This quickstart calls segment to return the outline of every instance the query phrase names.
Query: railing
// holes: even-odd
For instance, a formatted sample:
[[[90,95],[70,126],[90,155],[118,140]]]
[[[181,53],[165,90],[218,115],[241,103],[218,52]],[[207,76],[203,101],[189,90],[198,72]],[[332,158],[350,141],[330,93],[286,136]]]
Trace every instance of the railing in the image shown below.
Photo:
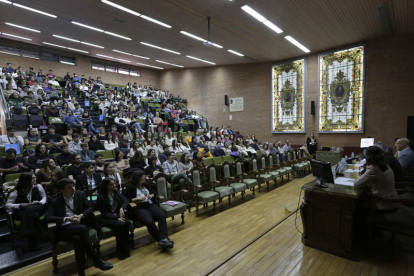
[[[6,134],[6,126],[11,123],[11,117],[9,111],[8,104],[4,96],[3,89],[1,85],[0,86],[0,120],[2,133],[0,134]]]
[[[184,107],[186,110],[194,112],[196,115],[200,117],[205,124],[205,129],[209,129],[208,121],[206,117],[197,112],[197,111],[189,109],[188,106],[181,102],[177,102],[178,105],[182,108]]]

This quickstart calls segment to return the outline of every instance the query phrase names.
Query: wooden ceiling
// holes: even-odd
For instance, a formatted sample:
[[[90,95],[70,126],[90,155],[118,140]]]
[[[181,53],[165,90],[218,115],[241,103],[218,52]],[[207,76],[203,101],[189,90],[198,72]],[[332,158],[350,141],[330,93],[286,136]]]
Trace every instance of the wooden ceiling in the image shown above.
[[[302,56],[306,54],[285,39],[285,35],[290,35],[308,48],[313,53],[386,35],[379,18],[378,7],[386,3],[393,33],[414,33],[414,1],[408,0],[244,0],[111,0],[113,2],[171,25],[170,29],[158,25],[105,4],[98,0],[43,0],[33,1],[25,0],[17,1],[9,0],[56,15],[56,19],[0,2],[0,21],[9,22],[39,30],[40,34],[0,24],[0,31],[30,38],[30,43],[47,47],[42,41],[88,51],[90,56],[97,57],[96,53],[132,61],[126,64],[134,65],[138,62],[162,67],[166,69],[178,69],[172,66],[155,62],[156,59],[189,67],[211,66],[211,65],[185,57],[189,55],[213,62],[218,65],[268,61],[278,61]],[[242,10],[241,7],[247,4],[283,30],[282,34],[277,34]],[[211,16],[211,40],[215,43],[222,45],[223,49],[205,47],[201,42],[181,34],[181,30],[207,39],[207,16]],[[76,21],[132,38],[130,41],[80,27],[69,22]],[[54,34],[104,46],[105,50],[53,37]],[[142,45],[141,41],[167,48],[182,53],[178,55]],[[114,49],[138,55],[148,56],[150,61],[113,52]],[[227,48],[243,53],[246,57],[240,57],[227,52]]]

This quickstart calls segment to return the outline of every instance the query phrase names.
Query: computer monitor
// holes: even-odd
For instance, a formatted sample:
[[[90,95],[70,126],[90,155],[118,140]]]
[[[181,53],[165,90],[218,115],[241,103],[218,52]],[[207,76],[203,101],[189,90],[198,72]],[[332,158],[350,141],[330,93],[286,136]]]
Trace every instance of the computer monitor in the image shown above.
[[[318,183],[314,185],[316,187],[326,188],[330,187],[325,183],[334,183],[331,164],[328,162],[323,161],[314,159],[311,159],[311,163],[313,174],[318,181]]]
[[[367,148],[374,145],[374,138],[361,138],[361,141],[360,148]]]

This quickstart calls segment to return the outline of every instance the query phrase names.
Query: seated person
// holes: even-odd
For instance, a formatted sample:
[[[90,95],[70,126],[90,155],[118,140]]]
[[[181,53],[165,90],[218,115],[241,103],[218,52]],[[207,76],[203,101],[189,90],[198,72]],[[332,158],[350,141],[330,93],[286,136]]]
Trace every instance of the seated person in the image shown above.
[[[170,150],[170,147],[168,145],[164,145],[163,147],[163,151],[162,153],[158,155],[158,158],[161,164],[165,164],[163,163],[165,162],[169,159],[167,155],[167,154]]]
[[[164,171],[160,165],[158,165],[159,160],[158,159],[155,155],[150,155],[146,161],[148,164],[149,165],[144,168],[145,175],[151,178],[152,178],[157,174]]]
[[[101,216],[100,223],[102,227],[107,227],[114,231],[116,236],[116,250],[118,259],[122,260],[127,258],[130,256],[129,243],[129,222],[125,220],[125,212],[128,206],[128,199],[119,193],[112,179],[106,178],[99,184],[99,194],[95,208],[101,212]]]
[[[285,144],[283,147],[283,150],[286,155],[288,152],[293,152],[293,150],[291,146],[290,147],[290,143],[288,139],[287,141],[286,139]],[[254,140],[254,143],[255,144],[258,144],[256,143],[255,142]]]
[[[150,140],[150,144],[145,147],[145,155],[148,156],[149,156],[148,152],[152,149],[154,150],[157,155],[158,155],[159,151],[159,149],[156,145],[156,141],[155,138],[153,138]]]
[[[24,102],[20,97],[18,93],[19,92],[15,92],[9,97],[8,102],[11,108],[12,107],[22,107],[24,106]],[[26,107],[22,108],[25,109],[25,108]]]
[[[74,133],[72,136],[72,140],[73,141],[69,142],[68,148],[69,146],[69,152],[72,154],[77,153],[81,151],[82,151],[81,144],[82,146],[82,142],[80,140],[80,135],[78,133]]]
[[[88,143],[82,143],[81,146],[82,150],[78,153],[81,155],[82,159],[82,164],[89,162],[95,163],[95,152],[91,150],[89,150],[89,146]]]
[[[381,143],[376,143],[375,146],[379,147],[381,150],[387,163],[390,167],[392,170],[394,174],[394,181],[397,182],[402,182],[404,181],[404,177],[402,167],[400,163],[398,161],[393,155],[388,152],[388,145],[380,142]]]
[[[134,220],[138,221],[146,226],[149,232],[158,243],[158,245],[164,248],[173,248],[174,242],[168,239],[168,231],[165,214],[157,205],[153,203],[154,194],[150,186],[144,188],[145,178],[144,173],[137,172],[132,175],[130,183],[124,188],[123,194],[129,201],[138,205],[133,211],[132,216]],[[155,221],[158,221],[158,227],[156,226]]]
[[[193,164],[190,159],[190,154],[188,153],[183,153],[180,158],[179,167],[178,165],[179,170],[184,172],[185,173],[189,172],[193,168]]]
[[[168,152],[167,153],[168,159],[167,161],[163,163],[163,171],[165,175],[169,175],[172,176],[172,184],[178,184],[180,185],[180,189],[186,189],[188,180],[191,184],[191,180],[187,178],[187,176],[183,171],[179,169],[178,163],[175,159],[175,153],[171,151],[170,151]]]
[[[42,168],[39,169],[36,174],[37,182],[38,183],[44,186],[50,183],[51,181],[51,174],[53,170],[57,168],[55,161],[53,159],[45,158],[42,164]]]
[[[28,249],[32,251],[40,250],[40,243],[43,232],[40,220],[40,217],[45,213],[45,206],[47,199],[44,189],[41,185],[36,184],[36,176],[30,172],[25,172],[20,175],[17,185],[14,190],[9,196],[6,203],[6,207],[9,211],[13,211],[14,218],[15,218],[21,222],[20,228],[18,233],[21,238],[27,239]]]
[[[36,128],[32,128],[28,130],[28,133],[26,137],[24,137],[24,142],[25,146],[31,146],[40,144],[42,141],[38,133]]]
[[[0,135],[0,146],[4,146],[6,144],[19,144],[20,146],[24,146],[24,141],[22,137],[18,135],[17,136],[16,129],[17,131],[16,127],[12,126],[8,126],[10,127],[7,127],[7,134],[3,135]]]
[[[112,133],[108,133],[107,135],[107,139],[104,143],[104,147],[106,151],[111,151],[117,149],[119,147],[117,142],[114,137]]]
[[[124,154],[123,151],[120,150],[116,150],[115,153],[115,158],[114,163],[117,172],[122,172],[122,171],[127,169],[131,167],[130,166],[128,159],[123,159]]]
[[[398,160],[403,170],[404,175],[414,175],[414,154],[413,150],[409,147],[409,140],[406,138],[401,138],[396,141],[395,145],[398,152],[399,152],[398,156]]]
[[[26,161],[23,157],[17,157],[17,153],[15,149],[13,148],[8,148],[5,153],[5,157],[1,158],[0,161],[0,172],[2,172],[4,177],[6,174],[20,173],[30,170]]]
[[[366,171],[360,178],[355,181],[354,186],[356,188],[363,188],[367,187],[371,193],[377,196],[385,198],[393,198],[398,196],[396,189],[395,191],[394,175],[392,170],[386,163],[383,155],[381,149],[375,146],[370,146],[366,151]],[[377,210],[384,211],[396,210],[400,207],[400,203],[394,203],[380,202],[373,206],[369,206],[372,208]]]
[[[51,78],[48,82],[48,83],[53,85],[55,87],[60,87],[60,86],[59,82],[55,80],[55,77],[51,77]]]
[[[75,103],[74,106],[75,106],[74,110],[72,110],[74,115],[77,116],[82,116],[82,115],[84,111],[80,106],[79,103]]]
[[[42,137],[42,140],[43,144],[49,145],[60,146],[63,144],[63,138],[60,134],[56,134],[55,131],[56,131],[56,127],[53,125],[49,125],[48,130],[48,134],[47,134]]]
[[[58,188],[58,183],[61,179],[66,178],[67,178],[65,173],[62,169],[58,168],[55,168],[51,173],[51,182],[45,186],[45,191],[48,198],[51,198],[58,194],[60,191],[59,186]]]
[[[205,166],[203,159],[202,160],[201,155],[199,151],[194,151],[193,154],[193,160],[192,158],[193,167],[202,168],[206,167]]]
[[[202,147],[200,147],[199,150],[201,158],[212,158],[213,156],[210,152],[208,147],[206,146]]]
[[[102,175],[102,178],[108,178],[113,179],[118,190],[119,189],[121,188],[122,181],[120,176],[119,173],[116,172],[116,168],[114,164],[112,162],[110,163],[105,163],[104,166],[104,171]]]
[[[25,106],[29,107],[30,106],[38,106],[39,104],[38,99],[34,98],[34,95],[32,91],[27,91],[27,96],[24,101],[25,105]]]
[[[63,118],[63,122],[68,126],[72,127],[76,127],[81,128],[82,126],[82,124],[80,120],[74,114],[73,116],[73,112],[69,109],[66,113],[68,115],[61,118]]]
[[[56,157],[57,164],[62,167],[69,166],[72,164],[72,155],[69,151],[69,149],[68,145],[64,144],[60,147],[61,151],[61,154]]]
[[[222,148],[221,149],[221,144],[217,144],[214,151],[213,152],[213,156],[216,157],[225,156],[226,154]]]
[[[44,88],[45,93],[48,94],[56,95],[57,93],[56,87],[55,89],[51,83],[48,83],[48,86]]]
[[[75,186],[77,190],[86,191],[93,191],[97,189],[102,180],[101,174],[95,173],[95,164],[91,162],[87,162],[83,167],[85,172],[81,174],[76,177],[76,184]]]
[[[99,153],[98,152],[95,156],[95,172],[98,173],[102,174],[104,170],[104,164],[105,162],[103,158],[103,155]]]
[[[77,176],[82,174],[84,171],[81,161],[82,161],[82,158],[80,154],[77,153],[72,155],[72,165],[71,165],[68,167],[66,172],[69,179],[74,180],[75,180]]]
[[[48,158],[50,159],[54,159],[54,156],[52,155],[47,154],[47,149],[46,145],[42,143],[43,144],[38,144],[35,148],[35,155],[33,156],[29,156],[28,163],[29,168],[36,171],[41,168],[44,160]]]
[[[203,147],[203,145],[197,142],[196,137],[197,136],[193,136],[192,139],[192,143],[191,141],[189,145],[192,151],[198,151],[200,147]]]
[[[58,182],[61,194],[51,200],[45,218],[46,222],[54,222],[59,226],[57,229],[57,236],[62,240],[70,241],[74,244],[76,263],[79,276],[80,275],[84,275],[85,263],[85,254],[92,258],[95,267],[99,268],[101,270],[108,270],[112,268],[112,265],[100,259],[92,244],[87,226],[92,212],[93,212],[93,207],[83,192],[75,190],[75,185],[72,179],[64,178]]]
[[[100,150],[105,150],[104,146],[98,138],[98,135],[96,134],[92,134],[90,139],[88,143],[89,147],[89,149],[94,151],[95,152],[99,151]]]

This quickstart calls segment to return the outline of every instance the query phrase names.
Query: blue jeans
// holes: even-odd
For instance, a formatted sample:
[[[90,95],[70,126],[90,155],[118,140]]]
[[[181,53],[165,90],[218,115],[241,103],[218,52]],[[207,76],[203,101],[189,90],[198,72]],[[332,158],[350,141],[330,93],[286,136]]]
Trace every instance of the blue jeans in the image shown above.
[[[96,131],[93,125],[93,123],[88,123],[90,124],[86,124],[85,123],[84,128],[87,128],[89,132],[95,133]]]
[[[142,130],[142,129],[139,123],[137,122],[136,122],[132,124],[131,122],[130,126],[133,127],[134,127],[138,129],[141,134]]]

